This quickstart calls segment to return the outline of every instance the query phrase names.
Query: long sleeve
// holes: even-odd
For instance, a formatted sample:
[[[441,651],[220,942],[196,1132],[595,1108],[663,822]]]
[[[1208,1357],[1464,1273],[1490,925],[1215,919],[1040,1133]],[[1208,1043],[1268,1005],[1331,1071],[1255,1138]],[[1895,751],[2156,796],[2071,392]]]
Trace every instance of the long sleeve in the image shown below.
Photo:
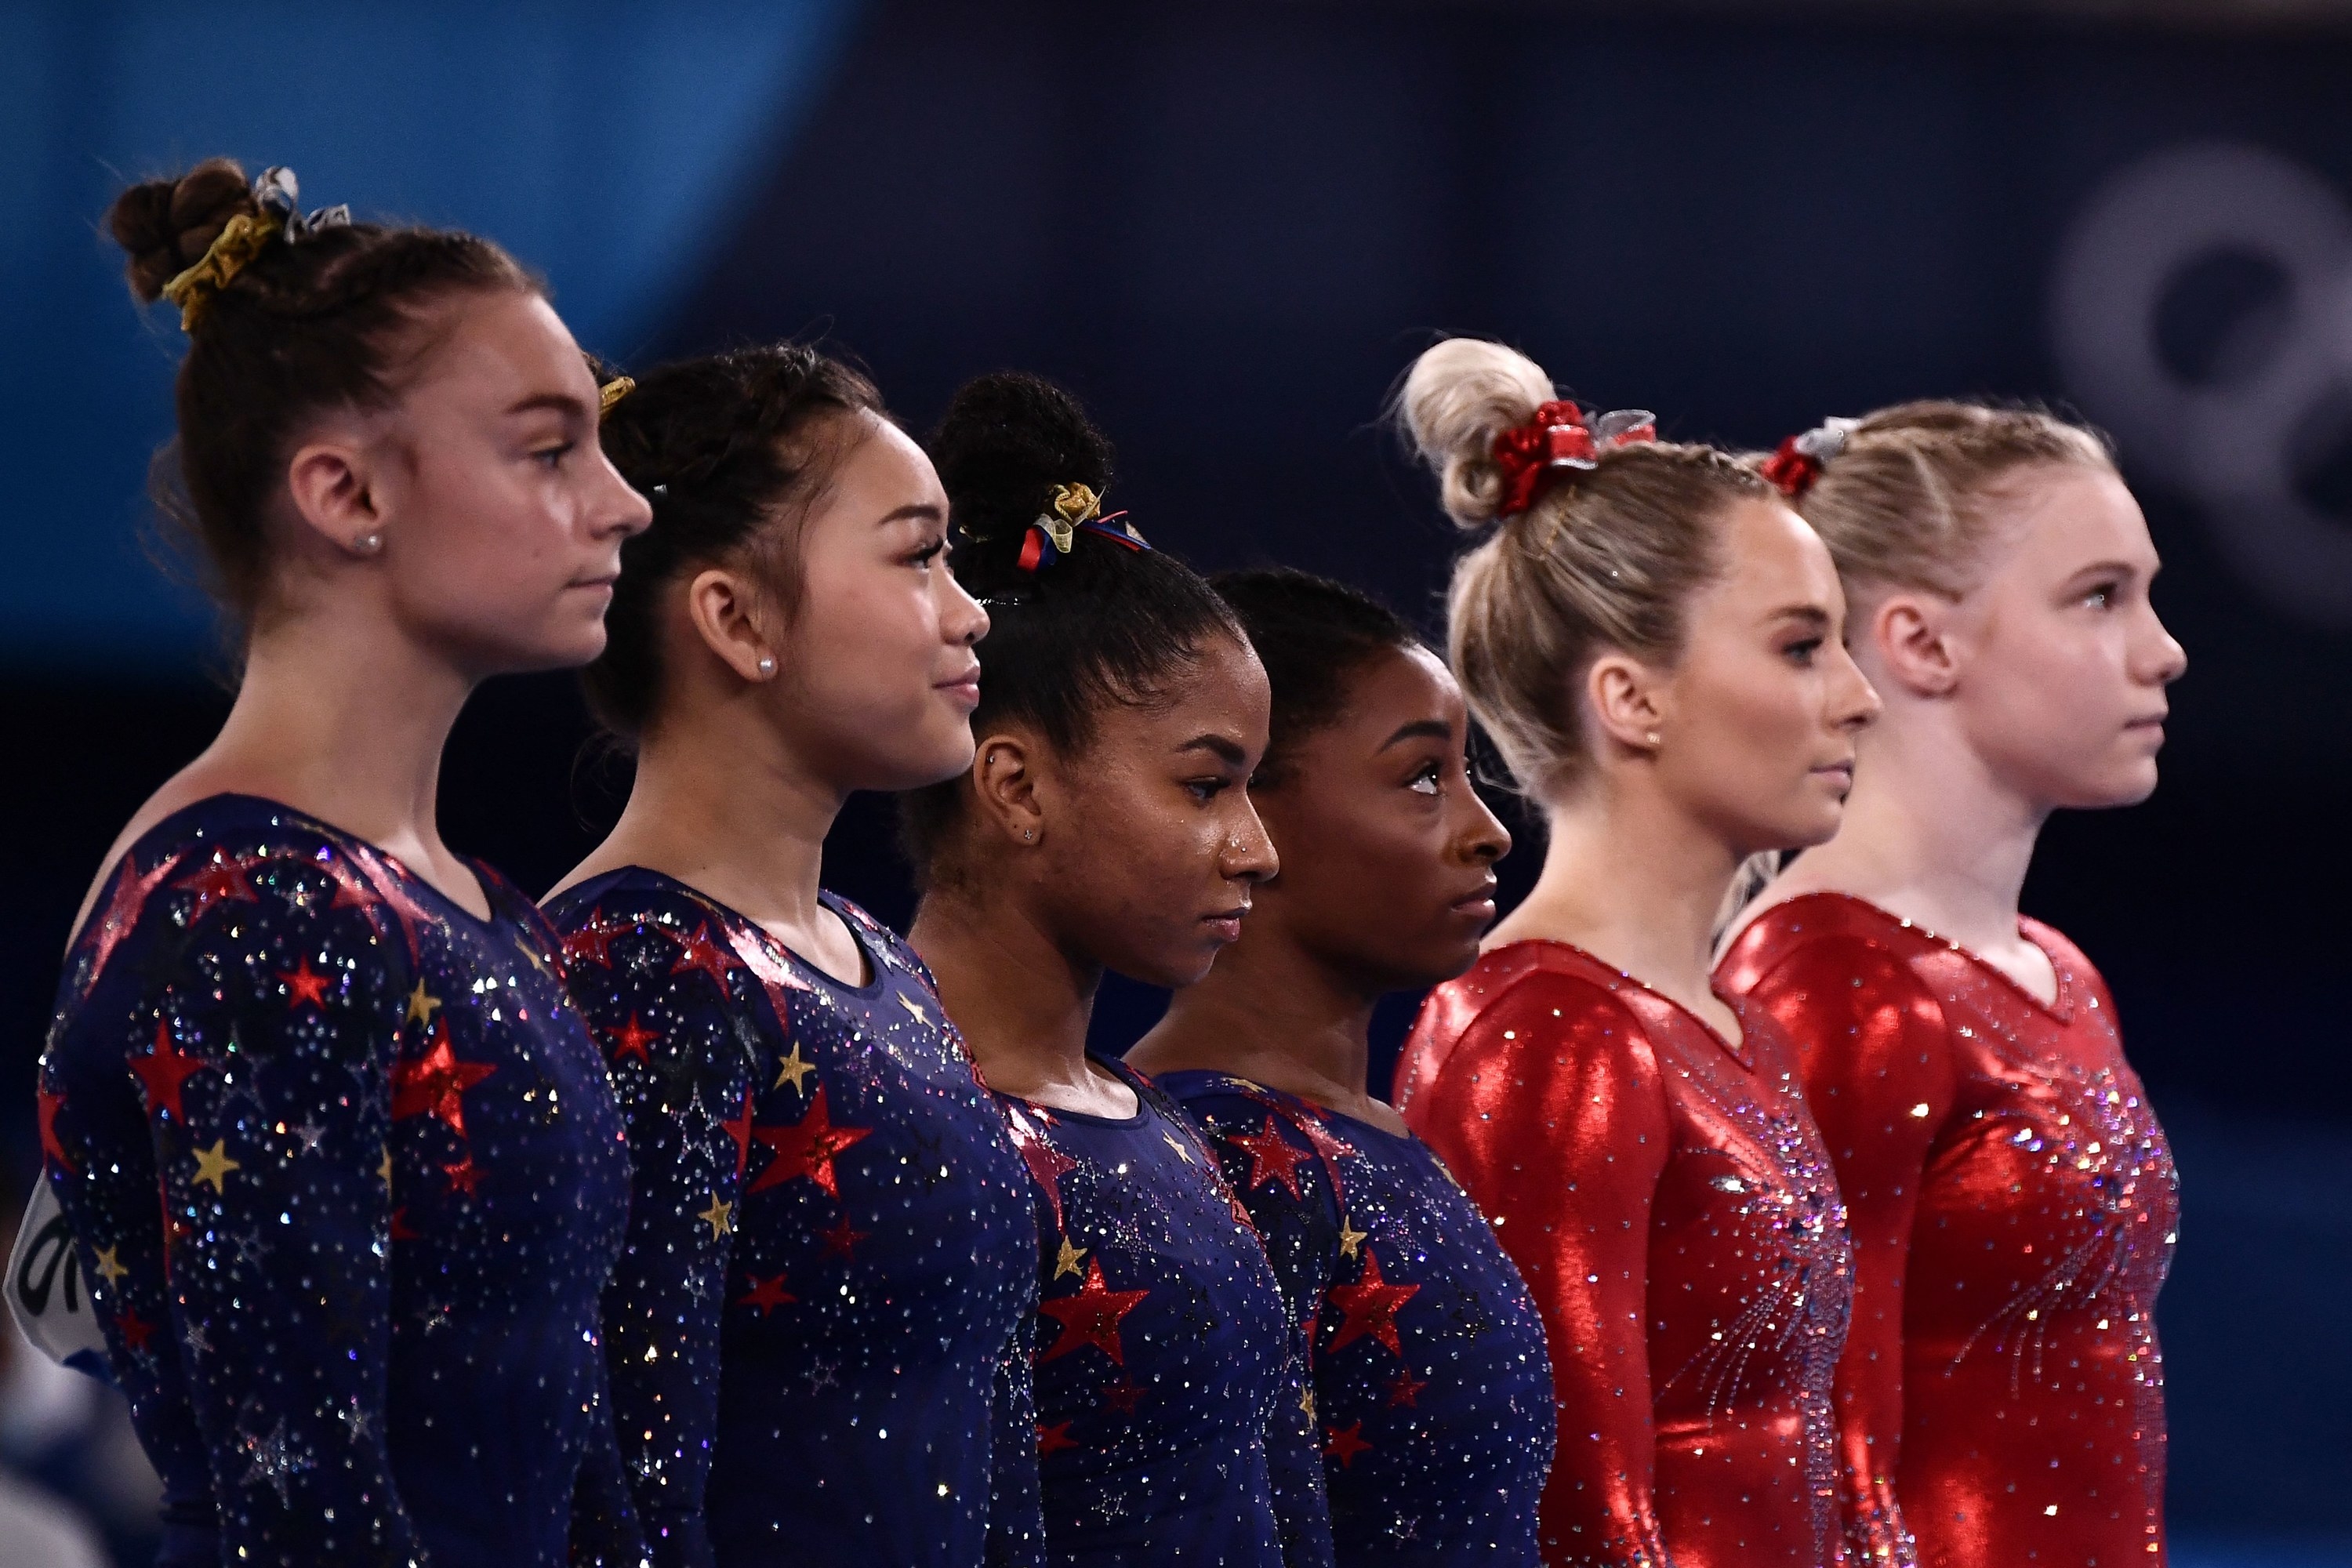
[[[1655,1441],[1645,1319],[1652,1205],[1669,1151],[1669,1116],[1655,1059],[1636,1018],[1603,989],[1582,979],[1538,973],[1520,979],[1479,1011],[1406,1106],[1406,1119],[1462,1181],[1525,1279],[1545,1324],[1560,1436],[1540,1510],[1539,1540],[1545,1563],[1659,1568],[1669,1563],[1654,1505]]]
[[[990,1502],[985,1558],[987,1568],[1041,1568],[1045,1557],[1034,1386],[1035,1314],[1028,1313],[1008,1341],[995,1370],[992,1398],[992,1447]]]
[[[1835,1384],[1848,1544],[1863,1564],[1901,1564],[1914,1560],[1895,1493],[1904,1418],[1904,1300],[1915,1215],[1930,1148],[1953,1103],[1954,1077],[1942,1013],[1906,963],[1858,937],[1831,936],[1806,942],[1758,977],[1747,995],[1769,1012],[1797,1044],[1808,1100],[1831,1153],[1845,1200],[1856,1254],[1854,1308]]]
[[[142,1088],[164,1210],[167,1321],[143,1323],[136,1301],[118,1300],[110,1325],[118,1359],[175,1358],[210,1460],[224,1564],[419,1563],[424,1552],[395,1489],[386,1449],[388,1372],[393,1334],[390,1255],[399,1230],[387,1145],[401,1013],[394,940],[385,941],[362,911],[249,884],[247,865],[216,854],[181,946],[160,945],[147,981],[155,1020],[152,1047],[128,1061]],[[106,1273],[112,1249],[84,1262]]]
[[[1288,1371],[1265,1430],[1269,1477],[1286,1568],[1331,1568],[1334,1553],[1319,1428],[1312,1406],[1307,1325],[1294,1324]]]
[[[600,1358],[595,1369],[594,1397],[597,1414],[575,1482],[569,1559],[570,1568],[645,1568],[651,1559],[638,1528],[625,1469],[621,1461],[612,1419],[609,1370]]]
[[[638,1520],[658,1568],[709,1568],[714,1560],[704,1508],[718,1423],[722,1315],[729,1300],[779,1282],[731,1280],[732,1243],[748,1156],[750,1054],[731,1032],[687,1026],[667,1012],[669,940],[651,929],[614,941],[611,979],[573,990],[609,1061],[632,1154],[632,1187],[626,1243],[603,1302],[610,1391],[620,1455],[632,1474]],[[654,944],[655,962],[620,961],[635,943]]]

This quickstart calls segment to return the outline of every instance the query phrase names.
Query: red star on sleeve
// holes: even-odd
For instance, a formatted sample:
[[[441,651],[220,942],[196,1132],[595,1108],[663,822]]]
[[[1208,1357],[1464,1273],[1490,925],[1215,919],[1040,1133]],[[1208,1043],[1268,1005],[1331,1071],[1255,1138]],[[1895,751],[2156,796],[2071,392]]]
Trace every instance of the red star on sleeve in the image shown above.
[[[643,1026],[636,1013],[633,1011],[624,1027],[609,1031],[615,1043],[612,1059],[617,1062],[621,1058],[633,1055],[640,1061],[650,1065],[647,1046],[660,1037],[657,1033]]]
[[[186,1079],[210,1067],[205,1060],[182,1054],[171,1038],[168,1024],[159,1016],[155,1041],[150,1054],[128,1058],[129,1069],[140,1079],[150,1113],[160,1116],[166,1113],[184,1124],[187,1119],[182,1101],[182,1087]]]
[[[40,1143],[45,1158],[53,1161],[60,1170],[72,1174],[77,1169],[64,1149],[56,1131],[56,1117],[66,1102],[66,1094],[41,1089],[37,1090],[38,1126]]]
[[[1298,1165],[1312,1157],[1308,1152],[1299,1150],[1278,1133],[1274,1115],[1267,1114],[1263,1131],[1255,1135],[1225,1134],[1225,1142],[1251,1155],[1251,1170],[1245,1186],[1252,1190],[1277,1178],[1294,1199],[1301,1194],[1296,1172]]]
[[[134,1310],[126,1305],[117,1316],[115,1321],[116,1331],[134,1352],[144,1353],[156,1326],[141,1319]]]
[[[737,1176],[740,1176],[746,1168],[751,1132],[752,1115],[751,1089],[747,1086],[739,1116],[735,1119],[722,1121],[718,1124],[732,1137],[738,1150]],[[631,1022],[635,1023],[634,1014]]]
[[[1355,1457],[1370,1450],[1373,1446],[1361,1436],[1362,1421],[1359,1420],[1347,1428],[1327,1428],[1324,1451],[1327,1456],[1338,1459],[1344,1469],[1350,1467]]]
[[[455,1058],[443,1022],[436,1017],[431,1027],[432,1048],[426,1055],[397,1063],[393,1072],[393,1116],[395,1121],[425,1113],[442,1119],[457,1135],[466,1136],[462,1093],[495,1072],[497,1064],[464,1062]]]
[[[1084,1282],[1076,1293],[1039,1302],[1038,1311],[1057,1321],[1062,1328],[1054,1344],[1039,1359],[1049,1362],[1089,1344],[1106,1352],[1116,1364],[1124,1366],[1119,1325],[1125,1315],[1148,1296],[1150,1290],[1114,1291],[1108,1289],[1099,1258],[1090,1258]]]
[[[706,921],[690,938],[665,929],[666,932],[681,949],[681,954],[670,972],[675,975],[698,971],[708,973],[719,985],[723,994],[728,990],[729,950],[710,938],[709,924]]]
[[[845,1213],[833,1226],[825,1228],[818,1233],[824,1243],[826,1257],[838,1256],[845,1259],[854,1259],[854,1249],[857,1243],[868,1238],[871,1233],[855,1229],[848,1215]]]
[[[736,1299],[735,1305],[753,1307],[764,1318],[773,1307],[798,1300],[795,1296],[784,1289],[785,1275],[780,1274],[764,1279],[754,1275],[746,1275],[751,1288],[748,1293]]]
[[[1402,1369],[1389,1380],[1386,1390],[1390,1407],[1417,1406],[1417,1394],[1428,1386],[1426,1380],[1418,1380],[1409,1366]]]
[[[217,848],[201,869],[173,884],[175,889],[194,892],[195,899],[187,914],[192,922],[215,902],[228,900],[257,901],[257,897],[249,881],[248,872],[267,863],[264,857],[230,857]]]
[[[289,1010],[298,1009],[306,1003],[324,1010],[327,987],[331,984],[331,976],[312,972],[306,953],[301,958],[295,972],[280,972],[278,978],[288,985]]]
[[[1402,1354],[1396,1319],[1397,1310],[1422,1288],[1418,1285],[1390,1285],[1383,1281],[1375,1255],[1368,1243],[1364,1249],[1364,1272],[1358,1284],[1332,1287],[1328,1293],[1330,1300],[1341,1308],[1346,1317],[1328,1348],[1333,1353],[1359,1338],[1371,1336],[1393,1353]]]
[[[753,1128],[751,1137],[774,1151],[774,1156],[747,1191],[752,1194],[798,1176],[807,1176],[829,1195],[838,1199],[839,1192],[834,1160],[845,1151],[869,1135],[871,1129],[835,1126],[831,1122],[825,1088],[820,1085],[801,1121],[791,1126]]]
[[[1035,1427],[1038,1444],[1038,1454],[1041,1458],[1061,1450],[1077,1448],[1080,1445],[1069,1435],[1070,1420],[1049,1426],[1038,1423]]]
[[[441,1167],[449,1181],[449,1191],[452,1194],[461,1192],[470,1196],[476,1194],[480,1175],[479,1168],[473,1162],[469,1153],[455,1163],[445,1164]]]
[[[179,864],[183,855],[174,853],[143,874],[138,872],[133,856],[125,855],[122,875],[94,928],[96,934],[84,994],[95,985],[112,952],[135,926],[155,888]]]
[[[612,966],[610,946],[614,938],[633,929],[632,923],[625,921],[606,921],[599,908],[593,910],[589,920],[583,927],[563,935],[562,945],[563,962],[568,969],[592,962],[609,970]]]

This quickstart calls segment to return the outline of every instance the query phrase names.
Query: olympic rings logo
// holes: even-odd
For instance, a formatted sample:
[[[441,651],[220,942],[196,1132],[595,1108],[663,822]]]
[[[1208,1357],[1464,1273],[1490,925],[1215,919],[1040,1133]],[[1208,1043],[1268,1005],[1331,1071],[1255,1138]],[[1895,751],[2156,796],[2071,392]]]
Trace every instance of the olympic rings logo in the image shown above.
[[[2352,526],[2312,499],[2312,458],[2320,446],[2340,447],[2352,429],[2352,213],[2338,192],[2306,166],[2242,143],[2198,143],[2169,149],[2127,168],[2095,194],[2063,238],[2053,279],[2052,328],[2061,373],[2090,415],[2115,432],[2131,461],[2200,502],[2225,558],[2273,606],[2322,627],[2352,627]],[[2230,265],[2264,283],[2262,307],[2238,311],[2195,366],[2166,342],[2165,312],[2200,269]]]

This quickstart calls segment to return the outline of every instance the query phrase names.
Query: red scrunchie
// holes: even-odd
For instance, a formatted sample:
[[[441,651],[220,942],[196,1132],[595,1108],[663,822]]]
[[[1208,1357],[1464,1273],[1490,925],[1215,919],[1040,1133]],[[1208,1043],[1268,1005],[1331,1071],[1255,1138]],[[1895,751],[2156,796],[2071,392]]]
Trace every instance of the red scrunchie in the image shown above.
[[[1820,476],[1822,466],[1820,459],[1800,449],[1800,437],[1793,436],[1784,439],[1759,469],[1760,476],[1793,500],[1801,498]]]
[[[1571,401],[1557,400],[1541,404],[1527,424],[1501,432],[1495,439],[1491,455],[1504,475],[1504,494],[1496,510],[1499,517],[1524,511],[1534,502],[1547,471],[1557,465],[1594,461],[1597,451],[1580,406]]]

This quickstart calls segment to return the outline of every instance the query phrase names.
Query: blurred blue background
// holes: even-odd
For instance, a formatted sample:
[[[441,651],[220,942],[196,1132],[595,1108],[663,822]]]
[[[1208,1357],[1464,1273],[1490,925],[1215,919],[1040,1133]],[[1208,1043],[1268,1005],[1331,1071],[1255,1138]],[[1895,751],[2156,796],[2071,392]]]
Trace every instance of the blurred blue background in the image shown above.
[[[1078,388],[1123,449],[1118,497],[1156,541],[1211,567],[1275,558],[1363,581],[1431,623],[1453,541],[1375,419],[1391,381],[1438,330],[1515,340],[1580,395],[1657,409],[1668,433],[1761,447],[1826,415],[1928,393],[2063,399],[2116,431],[2169,565],[2158,602],[2190,652],[2159,795],[2143,808],[2054,823],[2027,897],[2105,967],[2184,1172],[2182,1247],[2160,1311],[2171,1397],[2171,1517],[2183,1568],[2352,1563],[2352,1373],[2338,1325],[2352,1288],[2352,1062],[2342,1021],[2352,837],[2343,823],[2352,582],[2352,5],[1818,3],[1251,5],[419,3],[395,6],[0,3],[0,708],[21,751],[0,773],[0,1079],[28,1086],[70,913],[121,820],[207,736],[226,703],[207,609],[147,559],[145,458],[167,434],[176,326],[130,305],[99,220],[118,184],[216,153],[296,167],[310,202],[481,229],[545,272],[583,343],[625,363],[816,330],[864,359],[910,425],[925,426],[966,374],[1013,364]],[[584,852],[626,788],[562,678],[486,689],[453,742],[444,793],[450,837],[541,886]],[[146,1503],[107,1401],[13,1354],[0,1370],[0,1459],[138,1562]],[[889,918],[909,908],[885,802],[861,802],[835,836],[829,877]],[[29,1094],[0,1096],[0,1167],[12,1198],[37,1168]],[[1098,1024],[1116,1046],[1148,1024],[1156,998],[1115,987]]]

